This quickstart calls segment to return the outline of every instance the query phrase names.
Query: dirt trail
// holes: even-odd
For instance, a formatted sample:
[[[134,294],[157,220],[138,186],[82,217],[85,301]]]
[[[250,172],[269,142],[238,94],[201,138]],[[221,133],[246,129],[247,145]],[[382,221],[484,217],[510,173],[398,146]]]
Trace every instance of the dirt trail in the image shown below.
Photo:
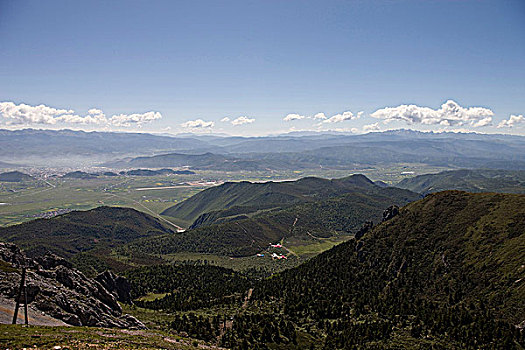
[[[250,301],[253,292],[253,288],[250,288],[248,291],[247,296],[245,298],[244,302],[242,306],[243,310],[244,308],[245,310],[248,305],[249,299]]]

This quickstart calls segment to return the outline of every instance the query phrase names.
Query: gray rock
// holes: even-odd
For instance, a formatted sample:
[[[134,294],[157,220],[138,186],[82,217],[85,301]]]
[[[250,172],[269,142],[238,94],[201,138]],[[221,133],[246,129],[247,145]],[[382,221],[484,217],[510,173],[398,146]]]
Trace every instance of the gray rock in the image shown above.
[[[59,266],[63,266],[70,269],[73,267],[71,263],[64,259],[52,253],[49,252],[43,256],[39,257],[36,257],[34,260],[41,265],[44,269],[48,270]]]
[[[41,258],[29,259],[14,244],[0,243],[0,259],[16,268],[27,266],[27,275],[26,282],[28,289],[28,297],[32,302],[32,307],[70,325],[81,326],[114,327],[140,329],[146,328],[141,322],[129,315],[123,315],[121,307],[117,301],[118,293],[118,288],[125,290],[123,282],[115,275],[110,276],[115,285],[115,290],[110,292],[99,281],[85,277],[81,272],[71,267],[69,263],[61,258],[50,254]],[[0,295],[13,301],[16,297],[21,277],[21,270],[2,269],[0,273]]]
[[[129,304],[132,304],[131,291],[131,286],[128,280],[123,277],[116,275],[110,271],[105,271],[94,278],[96,279],[102,286],[116,297],[118,301]]]

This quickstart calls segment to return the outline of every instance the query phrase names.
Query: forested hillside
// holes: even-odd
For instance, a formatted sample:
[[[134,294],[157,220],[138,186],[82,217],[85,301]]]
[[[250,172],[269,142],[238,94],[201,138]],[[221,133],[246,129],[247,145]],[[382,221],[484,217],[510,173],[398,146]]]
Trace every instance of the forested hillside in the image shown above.
[[[294,237],[308,240],[353,234],[359,230],[363,224],[369,221],[378,222],[386,208],[392,205],[400,206],[418,199],[419,195],[409,191],[395,188],[382,188],[373,184],[363,176],[355,176],[338,180],[328,180],[309,178],[290,183],[251,184],[245,182],[240,185],[253,196],[242,202],[253,206],[242,207],[238,206],[225,210],[202,215],[194,224],[194,228],[179,235],[167,235],[145,239],[129,244],[125,250],[153,254],[157,253],[168,254],[183,252],[194,252],[236,256],[253,255],[266,249],[269,243],[281,241]],[[233,196],[226,186],[204,191],[189,199],[190,202],[196,197],[201,197],[191,203],[202,203],[208,207],[222,203],[234,203],[243,192],[238,192]],[[278,198],[289,198],[290,202],[297,201],[302,204],[288,205],[271,210],[253,205],[271,197],[264,205],[279,205]],[[323,200],[312,201],[340,192],[347,194]],[[221,194],[206,201],[210,196],[201,194],[208,192],[214,194]],[[251,185],[256,185],[253,192],[248,191]],[[299,190],[290,184],[300,184]],[[364,188],[355,187],[355,183]],[[268,191],[273,185],[274,191]],[[181,208],[185,208],[183,201]]]
[[[353,240],[340,245],[297,268],[286,271],[255,288],[254,297],[261,302],[275,302],[287,316],[300,324],[311,324],[319,334],[327,334],[325,348],[392,347],[407,345],[429,347],[436,345],[445,348],[516,348],[515,340],[523,343],[523,332],[518,332],[525,319],[525,271],[523,264],[525,256],[525,195],[470,194],[453,190],[428,196],[423,200],[407,205],[395,218],[378,226],[359,240]]]
[[[473,194],[457,191],[448,191],[430,195],[399,210],[392,210],[385,221],[364,233],[362,237],[343,243],[297,267],[262,280],[244,277],[227,270],[213,269],[205,273],[206,266],[160,266],[133,271],[127,274],[137,286],[137,295],[154,292],[168,293],[156,300],[141,302],[143,306],[175,312],[174,321],[169,325],[173,330],[235,349],[273,348],[290,349],[396,349],[520,349],[524,346],[525,296],[525,231],[525,195],[484,193]],[[213,292],[206,286],[218,281],[222,284]]]
[[[214,212],[213,217],[230,216],[229,212],[223,215],[215,212],[229,210],[235,215],[244,214],[270,208],[281,208],[300,203],[312,202],[342,195],[351,192],[361,192],[369,190],[375,190],[377,186],[363,175],[352,175],[345,178],[331,180],[312,177],[304,178],[294,181],[256,183],[244,182],[230,182],[205,190],[182,202],[165,210],[162,215],[175,217],[192,223],[202,214]]]
[[[118,245],[128,243],[136,239],[174,232],[157,219],[149,215],[133,209],[113,207],[100,207],[87,211],[75,211],[48,219],[38,219],[17,225],[0,228],[0,240],[13,243],[27,251],[43,251],[48,250],[64,257],[70,257],[78,253],[88,251],[94,248],[101,248],[114,247]]]

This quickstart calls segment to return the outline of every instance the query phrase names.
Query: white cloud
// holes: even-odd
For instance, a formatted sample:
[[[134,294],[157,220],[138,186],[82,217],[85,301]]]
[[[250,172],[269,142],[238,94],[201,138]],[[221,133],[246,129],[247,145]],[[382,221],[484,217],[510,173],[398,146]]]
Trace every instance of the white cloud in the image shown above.
[[[232,125],[236,126],[240,125],[253,123],[255,120],[254,118],[250,118],[245,116],[241,116],[232,121],[231,122]]]
[[[83,116],[76,114],[74,110],[63,109],[59,109],[43,105],[33,106],[22,104],[17,105],[12,102],[0,102],[0,114],[3,118],[0,122],[6,125],[29,125],[38,124],[42,125],[71,124],[80,124],[85,125],[90,124],[110,126],[108,125],[119,126],[142,126],[142,124],[148,123],[163,118],[159,112],[148,112],[141,114],[124,114],[114,115],[108,119],[102,110],[95,108],[88,109],[88,114]]]
[[[282,120],[287,121],[299,120],[307,118],[306,116],[297,114],[289,114]]]
[[[109,123],[104,113],[99,109],[93,108],[88,111],[88,115],[84,116],[74,115],[63,115],[56,118],[57,121],[66,123],[75,124],[95,124],[99,125]]]
[[[162,115],[158,112],[151,111],[141,114],[131,114],[127,115],[125,114],[113,115],[109,120],[112,125],[117,126],[130,126],[134,125],[141,126],[146,123],[148,123],[162,118]]]
[[[363,112],[362,111],[357,113],[357,115],[355,115],[351,112],[350,111],[346,111],[341,114],[337,114],[329,118],[322,121],[321,123],[338,123],[343,121],[350,120],[358,119],[362,116]]]
[[[102,110],[95,108],[91,108],[93,109],[88,110],[88,114],[93,115],[99,115],[104,114]]]
[[[509,119],[507,120],[503,120],[497,125],[497,129],[498,128],[508,127],[511,128],[517,125],[525,122],[525,117],[522,115],[510,115]]]
[[[180,125],[184,128],[193,129],[202,129],[211,128],[216,124],[212,121],[205,121],[201,119],[197,119],[195,120],[191,120],[183,123]]]
[[[363,131],[374,132],[374,131],[378,131],[380,130],[379,123],[380,122],[376,122],[376,123],[365,125],[362,127]]]
[[[395,107],[388,107],[378,110],[371,114],[371,117],[383,119],[385,124],[397,120],[405,121],[408,125],[416,124],[452,126],[458,126],[469,125],[475,127],[485,126],[490,124],[494,115],[493,111],[489,109],[481,107],[471,107],[467,108],[459,106],[455,101],[449,100],[442,105],[440,109],[435,110],[428,107],[422,107],[415,105],[402,105]]]
[[[307,119],[322,120],[327,119],[326,115],[323,113],[316,113],[315,115],[311,116],[307,116],[294,113],[286,115],[283,119],[285,121],[289,121]]]
[[[58,109],[44,105],[32,106],[24,104],[17,105],[12,102],[0,102],[0,112],[5,119],[4,121],[6,125],[18,125],[41,124],[53,125],[58,122],[57,118],[61,116],[74,114],[74,110]]]
[[[482,127],[492,125],[492,117],[486,117],[476,122],[472,123],[471,124],[472,127]]]
[[[230,118],[229,117],[225,117],[221,119],[220,122],[229,122],[230,120]]]

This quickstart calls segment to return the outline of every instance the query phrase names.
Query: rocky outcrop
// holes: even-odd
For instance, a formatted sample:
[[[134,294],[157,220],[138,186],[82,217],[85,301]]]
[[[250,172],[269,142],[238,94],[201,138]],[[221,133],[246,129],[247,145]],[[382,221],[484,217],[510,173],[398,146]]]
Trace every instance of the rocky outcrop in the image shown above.
[[[114,327],[127,328],[146,328],[141,322],[129,315],[123,315],[121,307],[117,301],[120,289],[124,296],[124,283],[116,276],[111,274],[112,280],[115,284],[115,290],[110,291],[99,281],[85,277],[81,272],[71,267],[70,263],[63,259],[51,254],[33,259],[28,258],[15,245],[7,243],[0,243],[0,258],[3,262],[0,269],[0,296],[14,301],[16,297],[21,277],[21,267],[25,266],[27,270],[27,280],[28,296],[32,307],[52,317],[71,325],[80,326]]]
[[[369,231],[374,227],[374,223],[372,221],[368,221],[363,224],[363,225],[355,234],[355,239],[359,240],[362,237]]]
[[[382,222],[387,221],[391,219],[399,214],[399,208],[397,205],[393,205],[389,207],[383,212],[383,215]]]
[[[116,275],[110,271],[106,271],[98,275],[95,279],[108,291],[114,295],[117,300],[124,303],[130,304],[132,303],[131,292],[131,286],[128,280],[123,277]]]

